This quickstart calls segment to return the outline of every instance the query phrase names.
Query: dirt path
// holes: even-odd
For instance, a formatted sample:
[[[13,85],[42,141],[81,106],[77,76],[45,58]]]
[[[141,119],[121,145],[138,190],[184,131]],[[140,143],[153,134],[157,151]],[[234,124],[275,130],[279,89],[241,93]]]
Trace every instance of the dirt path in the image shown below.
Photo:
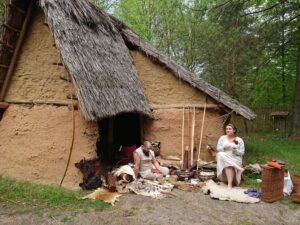
[[[190,224],[225,225],[251,225],[249,224],[264,225],[268,224],[277,225],[300,225],[300,206],[295,204],[278,202],[270,204],[266,203],[246,204],[224,201],[214,200],[207,196],[201,193],[192,193],[175,190],[176,197],[172,197],[161,200],[157,200],[132,194],[127,194],[122,196],[116,206],[107,209],[101,212],[88,212],[84,213],[66,212],[53,213],[45,212],[42,214],[31,212],[22,212],[1,207],[0,212],[0,225],[13,224],[42,224],[46,225],[71,224],[106,224],[119,225],[124,224],[128,225],[143,224],[161,224],[165,225]]]

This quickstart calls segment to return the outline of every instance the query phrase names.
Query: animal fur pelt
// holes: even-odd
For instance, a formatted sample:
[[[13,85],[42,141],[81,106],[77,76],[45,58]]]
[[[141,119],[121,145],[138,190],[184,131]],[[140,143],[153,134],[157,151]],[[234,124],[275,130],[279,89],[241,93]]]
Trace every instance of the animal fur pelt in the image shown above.
[[[136,194],[150,197],[154,198],[159,199],[163,198],[169,195],[172,195],[171,192],[174,186],[168,182],[162,183],[155,181],[146,180],[142,179],[136,180],[133,169],[129,166],[125,165],[113,171],[113,174],[117,182],[116,181],[117,187],[117,191],[120,193],[133,192]]]
[[[130,191],[126,189],[127,184],[130,183],[136,179],[135,176],[133,169],[128,165],[124,165],[116,169],[112,172],[114,177],[116,181],[116,187],[118,192],[121,193],[125,193]]]
[[[160,184],[156,181],[152,181],[143,179],[138,179],[133,182],[126,185],[126,189],[135,193],[136,194],[151,197],[157,199],[161,199],[168,196],[173,196],[173,194],[171,192],[174,186],[175,185],[169,184],[171,183]]]
[[[116,169],[112,172],[115,178],[119,177],[122,174],[127,174],[132,176],[133,178],[134,179],[135,179],[135,175],[133,170],[129,165],[125,165],[123,166],[122,166]]]
[[[88,160],[82,159],[80,162],[76,163],[75,162],[75,167],[79,169],[82,172],[83,176],[83,182],[78,185],[81,187],[81,188],[89,190],[98,188],[99,187],[103,184],[102,183],[100,176],[100,164],[99,159],[94,159]]]
[[[114,203],[119,200],[118,198],[122,195],[116,192],[110,192],[108,189],[104,188],[99,188],[92,193],[81,198],[84,199],[93,199],[91,200],[99,199],[103,200],[105,202],[110,204],[114,206]]]
[[[203,192],[206,194],[210,194],[211,198],[213,198],[221,200],[234,201],[244,203],[256,203],[260,201],[260,199],[251,197],[243,193],[248,189],[244,189],[239,187],[234,187],[230,190],[227,189],[227,185],[223,184],[224,183],[218,184],[213,181],[214,180],[210,180],[206,182],[205,186],[202,187]]]

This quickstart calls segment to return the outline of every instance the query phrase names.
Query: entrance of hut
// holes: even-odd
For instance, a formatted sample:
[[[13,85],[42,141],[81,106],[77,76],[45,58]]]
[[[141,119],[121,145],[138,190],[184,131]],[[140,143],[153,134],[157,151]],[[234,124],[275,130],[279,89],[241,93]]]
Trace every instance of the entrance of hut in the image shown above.
[[[132,153],[141,143],[141,119],[139,114],[133,113],[128,113],[124,114],[121,114],[111,118],[106,118],[101,121],[98,125],[99,129],[99,139],[97,142],[97,153],[101,161],[102,165],[108,165],[125,164],[131,161],[133,161],[132,157]]]

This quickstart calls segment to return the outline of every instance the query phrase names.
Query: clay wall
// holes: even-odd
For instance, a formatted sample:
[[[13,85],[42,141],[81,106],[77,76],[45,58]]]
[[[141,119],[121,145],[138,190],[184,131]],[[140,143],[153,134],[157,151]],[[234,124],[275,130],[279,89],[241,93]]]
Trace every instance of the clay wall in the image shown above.
[[[61,61],[57,50],[55,46],[53,46],[54,40],[48,28],[44,23],[45,19],[44,14],[39,7],[34,13],[31,21],[23,44],[21,50],[10,84],[8,91],[5,98],[7,100],[66,100],[66,95],[71,92],[71,85],[70,83],[59,78],[60,75],[68,73],[63,66],[52,65],[53,63]]]
[[[161,140],[161,154],[163,158],[170,156],[174,156],[181,159],[182,149],[182,138],[183,116],[183,109],[158,109],[153,111],[154,116],[154,120],[150,119],[147,119],[144,125],[144,140]],[[217,113],[211,110],[207,110],[205,118],[200,153],[200,159],[208,161],[213,160],[213,159],[209,152],[207,151],[206,146],[208,144],[216,146],[218,138],[223,134],[223,130],[222,126],[224,118]],[[196,160],[198,155],[203,115],[203,109],[195,109],[195,120],[194,143],[194,159]],[[192,131],[192,127],[193,109],[185,109],[184,130],[184,146],[188,145],[191,149]]]
[[[72,139],[72,112],[66,107],[61,107],[44,105],[31,107],[19,105],[10,105],[5,112],[0,124],[0,150],[1,154],[0,161],[0,175],[4,176],[8,176],[19,179],[26,179],[41,183],[50,184],[59,184],[64,173],[68,158]],[[98,135],[97,123],[87,123],[79,113],[75,110],[75,137],[72,156],[66,176],[63,185],[70,188],[79,188],[78,184],[82,181],[82,174],[73,164],[79,161],[85,157],[87,159],[96,157],[96,142]]]
[[[189,84],[177,78],[169,71],[158,64],[152,61],[142,53],[138,51],[131,51],[131,54],[138,73],[139,78],[142,84],[147,100],[150,105],[154,105],[191,104],[205,104],[205,94],[189,85]],[[144,140],[160,140],[162,144],[161,149],[162,157],[173,156],[181,158],[182,140],[182,109],[157,109],[153,110],[154,119],[147,119],[144,124]],[[223,134],[223,119],[217,110],[208,109],[206,113],[201,151],[201,159],[208,160],[212,159],[206,148],[207,143],[215,145],[219,137],[219,136]],[[200,132],[203,113],[204,109],[196,109],[194,145],[194,154],[197,158],[200,136]],[[192,123],[193,109],[185,109],[185,122],[184,145],[189,145],[191,148],[191,127]],[[208,98],[208,104],[212,104],[215,102],[212,99]]]

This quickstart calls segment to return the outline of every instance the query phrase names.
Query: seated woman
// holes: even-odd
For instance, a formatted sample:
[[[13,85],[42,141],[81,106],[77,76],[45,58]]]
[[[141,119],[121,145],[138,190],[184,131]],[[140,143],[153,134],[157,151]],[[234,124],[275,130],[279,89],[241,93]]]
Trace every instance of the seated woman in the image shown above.
[[[244,144],[243,140],[239,137],[236,136],[237,128],[232,124],[227,124],[225,131],[226,135],[221,136],[218,141],[217,148],[217,176],[221,181],[226,182],[227,180],[228,189],[232,189],[233,184],[239,185],[241,180],[241,175],[244,170],[242,166],[242,157],[245,151]]]

